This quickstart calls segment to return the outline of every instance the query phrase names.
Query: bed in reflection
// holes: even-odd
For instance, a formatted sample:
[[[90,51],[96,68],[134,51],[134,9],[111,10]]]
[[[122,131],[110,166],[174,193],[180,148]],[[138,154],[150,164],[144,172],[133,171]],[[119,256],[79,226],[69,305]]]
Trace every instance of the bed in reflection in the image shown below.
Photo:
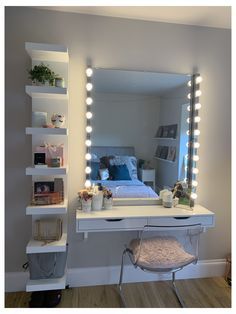
[[[114,198],[158,198],[157,194],[151,187],[146,185],[138,179],[137,172],[137,159],[135,155],[134,147],[122,147],[100,146],[93,146],[91,150],[92,155],[91,166],[92,169],[91,178],[92,183],[96,184],[100,183],[103,187],[104,186],[108,188],[112,191]]]

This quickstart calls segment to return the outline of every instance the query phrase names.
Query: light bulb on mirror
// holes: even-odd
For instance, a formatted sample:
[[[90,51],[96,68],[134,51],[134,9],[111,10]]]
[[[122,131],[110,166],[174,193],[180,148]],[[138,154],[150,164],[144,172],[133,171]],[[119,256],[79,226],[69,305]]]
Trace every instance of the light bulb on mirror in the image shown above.
[[[86,167],[85,169],[85,173],[88,174],[92,173],[91,172],[91,167]]]
[[[89,139],[85,141],[85,145],[88,147],[90,147],[92,143],[91,140],[90,141]]]
[[[195,93],[195,97],[200,97],[202,94],[201,90],[197,90]]]
[[[199,110],[201,108],[201,104],[200,103],[196,103],[195,106],[195,110]]]
[[[191,119],[190,118],[186,118],[188,119],[186,120],[188,124],[190,123]]]
[[[199,156],[197,155],[193,155],[193,161],[197,162],[198,160],[199,162]]]
[[[200,134],[200,130],[196,129],[194,131],[194,135],[197,136],[201,135]]]
[[[91,181],[90,180],[86,180],[85,183],[85,188],[87,188],[91,187]]]
[[[190,113],[191,108],[190,104],[188,107],[187,105],[187,111],[189,111]]]
[[[90,153],[86,153],[85,158],[87,160],[91,160],[92,157]]]
[[[191,193],[190,197],[195,200],[196,198],[197,200],[197,194],[195,193]]]
[[[185,156],[185,159],[188,159],[189,157],[187,153]]]
[[[194,174],[198,174],[199,172],[200,171],[196,168],[192,168],[192,173]]]
[[[197,84],[201,83],[203,79],[201,78],[203,77],[200,76],[196,77],[195,82]]]
[[[86,128],[86,132],[89,133],[93,132],[92,131],[92,127],[91,126],[87,126]]]
[[[190,99],[191,99],[191,93],[188,93],[187,98]]]
[[[86,87],[87,91],[91,91],[93,87],[92,82],[91,84],[90,82],[86,84]]]
[[[201,120],[202,119],[198,116],[197,115],[194,119],[194,122],[199,123]]]
[[[91,119],[93,115],[92,112],[86,112],[86,117],[87,119]]]
[[[191,87],[191,81],[192,80],[188,81],[187,86]]]
[[[87,97],[86,99],[86,103],[87,105],[91,105],[93,103],[93,99],[91,97]]]
[[[193,147],[195,148],[199,148],[200,147],[200,143],[196,142],[194,142]]]
[[[194,180],[192,182],[192,186],[195,187],[197,187],[198,186],[198,182]]]
[[[89,67],[86,69],[86,73],[87,77],[91,77],[93,75],[93,71],[91,67]]]

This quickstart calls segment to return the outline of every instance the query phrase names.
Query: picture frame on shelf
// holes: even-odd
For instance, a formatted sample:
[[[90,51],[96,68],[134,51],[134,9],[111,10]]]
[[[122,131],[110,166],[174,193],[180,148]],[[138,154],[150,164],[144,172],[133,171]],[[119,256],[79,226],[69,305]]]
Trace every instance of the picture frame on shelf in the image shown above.
[[[168,136],[166,137],[176,139],[177,131],[177,129],[178,125],[176,124],[172,124],[174,125],[169,125],[168,128]]]
[[[163,146],[158,145],[156,150],[155,157],[160,158],[160,156],[161,150]]]
[[[176,147],[174,146],[170,146],[168,149],[167,161],[168,160],[173,162],[175,161],[176,153]]]
[[[47,193],[54,192],[54,181],[35,181],[34,184],[34,193],[37,194],[42,194],[40,193],[44,194]]]
[[[163,126],[159,126],[159,127],[156,133],[155,137],[158,138],[162,137],[163,130]]]
[[[169,147],[167,146],[162,146],[160,153],[160,154],[159,158],[163,159],[167,159],[168,153],[168,151]]]
[[[163,126],[163,130],[162,135],[163,138],[168,138],[169,136],[168,137],[169,131],[169,126]]]

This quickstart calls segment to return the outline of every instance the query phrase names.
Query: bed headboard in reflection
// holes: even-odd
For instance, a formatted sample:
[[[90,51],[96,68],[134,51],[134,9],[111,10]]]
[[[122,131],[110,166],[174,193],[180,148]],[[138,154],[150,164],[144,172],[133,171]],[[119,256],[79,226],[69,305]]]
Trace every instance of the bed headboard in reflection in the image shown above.
[[[134,147],[128,146],[92,146],[91,148],[91,152],[92,154],[96,154],[98,158],[100,158],[104,156],[110,156],[114,155],[121,156],[135,156],[135,151]]]

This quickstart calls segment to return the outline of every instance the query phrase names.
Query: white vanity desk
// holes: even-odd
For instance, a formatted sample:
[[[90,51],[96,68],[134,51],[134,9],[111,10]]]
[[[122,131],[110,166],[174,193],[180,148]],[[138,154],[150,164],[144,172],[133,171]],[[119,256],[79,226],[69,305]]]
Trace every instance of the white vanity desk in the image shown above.
[[[185,226],[195,224],[200,224],[204,227],[208,228],[214,226],[214,213],[200,205],[195,205],[193,210],[184,209],[179,207],[167,208],[160,205],[155,205],[137,206],[115,206],[110,210],[92,211],[89,213],[85,213],[80,210],[76,210],[76,232],[82,233],[92,232],[125,231],[142,230],[145,225],[172,226]]]

